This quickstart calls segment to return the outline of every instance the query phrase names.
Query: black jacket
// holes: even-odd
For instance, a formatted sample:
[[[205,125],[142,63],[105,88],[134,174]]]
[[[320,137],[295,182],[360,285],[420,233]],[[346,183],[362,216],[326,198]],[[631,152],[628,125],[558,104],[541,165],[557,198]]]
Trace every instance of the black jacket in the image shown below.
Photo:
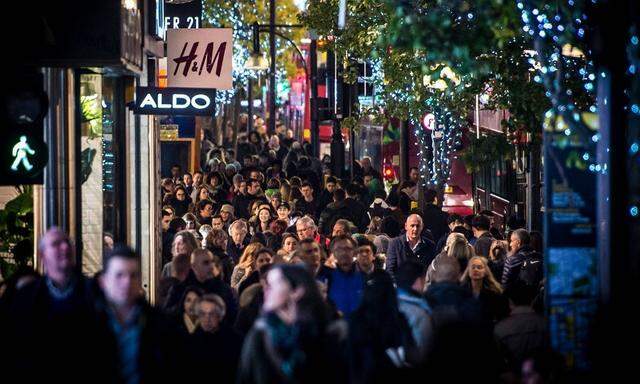
[[[225,302],[227,309],[224,321],[225,324],[232,324],[237,314],[237,303],[232,290],[228,284],[218,278],[212,278],[202,282],[198,281],[195,276],[194,272],[191,269],[187,278],[182,282],[172,287],[169,292],[167,300],[164,306],[165,310],[170,311],[176,311],[176,306],[180,305],[180,301],[183,296],[186,289],[191,286],[202,289],[206,293],[211,293],[219,295]]]
[[[393,238],[389,244],[387,251],[386,270],[394,277],[398,267],[407,260],[416,260],[426,266],[430,265],[435,256],[435,243],[425,237],[421,237],[421,242],[414,252],[411,248],[407,240],[406,234],[401,234],[399,237]]]
[[[96,343],[95,336],[99,331],[95,318],[96,313],[93,304],[96,294],[99,290],[95,281],[79,276],[74,277],[75,283],[70,296],[65,299],[55,299],[51,294],[46,282],[46,277],[42,277],[16,291],[10,302],[5,303],[6,313],[0,314],[0,322],[3,330],[2,365],[5,369],[4,374],[5,380],[28,383],[45,382],[84,383],[89,376],[94,383],[105,383],[109,381],[94,372],[102,372],[100,359],[96,358],[101,352],[101,346]],[[73,369],[60,369],[69,366],[69,362],[73,362]]]
[[[226,326],[221,326],[216,332],[212,333],[205,332],[199,327],[193,334],[189,336],[187,343],[188,350],[190,371],[192,378],[191,382],[209,382],[214,381],[218,383],[227,383],[232,384],[236,382],[236,376],[242,345],[242,337],[234,330]]]
[[[447,213],[443,212],[441,208],[436,205],[432,204],[426,204],[423,210],[422,218],[424,223],[424,228],[430,230],[433,236],[436,240],[441,238],[449,229],[447,223]]]
[[[368,227],[369,223],[368,208],[360,201],[349,197],[344,200],[346,204],[352,212],[352,215],[354,219],[353,223],[357,226],[360,233],[364,233]]]

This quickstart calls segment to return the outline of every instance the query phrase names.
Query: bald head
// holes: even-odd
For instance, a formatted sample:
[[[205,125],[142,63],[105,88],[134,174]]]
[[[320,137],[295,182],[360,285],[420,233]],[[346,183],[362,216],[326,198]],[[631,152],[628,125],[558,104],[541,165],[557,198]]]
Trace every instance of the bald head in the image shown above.
[[[407,219],[405,223],[405,230],[407,234],[409,241],[416,242],[418,241],[421,235],[423,228],[423,222],[421,217],[417,214],[411,214]]]
[[[433,281],[436,283],[448,282],[453,283],[457,283],[459,278],[460,272],[460,266],[458,261],[454,257],[444,256],[446,257],[441,257],[435,267],[435,271],[433,275]]]
[[[67,285],[71,278],[75,264],[75,258],[70,240],[66,233],[59,228],[53,227],[46,232],[40,241],[38,249],[41,256],[47,277],[59,286],[63,287]]]

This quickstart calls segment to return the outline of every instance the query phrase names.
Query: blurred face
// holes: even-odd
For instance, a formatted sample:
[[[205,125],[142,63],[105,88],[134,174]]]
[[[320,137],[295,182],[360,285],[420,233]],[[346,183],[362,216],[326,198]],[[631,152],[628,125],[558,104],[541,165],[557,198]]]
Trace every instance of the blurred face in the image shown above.
[[[189,317],[194,318],[197,316],[196,307],[198,296],[195,292],[191,291],[186,295],[183,307],[184,311],[184,313],[188,315]]]
[[[243,181],[244,182],[240,182],[238,186],[238,190],[243,194],[246,194],[247,192],[247,183]]]
[[[182,189],[180,189],[176,191],[176,196],[177,200],[182,201],[184,201],[186,198],[186,194],[184,190]]]
[[[326,184],[326,190],[331,193],[332,193],[336,190],[337,186],[336,183],[330,182]]]
[[[198,280],[202,281],[213,277],[213,259],[212,255],[208,253],[201,253],[197,256],[192,264],[192,268]]]
[[[184,175],[183,176],[183,181],[185,185],[189,186],[193,183],[193,179],[191,175],[187,174],[186,174]]]
[[[169,229],[169,225],[172,219],[172,217],[170,216],[163,216],[162,219],[162,229],[163,231],[167,231]]]
[[[249,185],[248,186],[248,193],[252,195],[258,194],[260,189],[260,183],[258,182],[253,182]]]
[[[367,174],[364,178],[364,185],[368,187],[371,182],[373,178],[372,176],[368,175]]]
[[[356,257],[356,261],[361,269],[366,270],[364,271],[369,271],[373,265],[374,259],[374,255],[371,247],[367,245],[368,246],[362,246],[358,248]]]
[[[263,209],[259,211],[259,218],[260,222],[264,223],[269,221],[270,217],[270,214],[268,210],[264,209]]]
[[[250,178],[258,180],[261,180],[261,176],[260,172],[256,171],[251,171],[250,174]]]
[[[517,252],[519,249],[521,245],[521,241],[520,240],[515,233],[510,234],[510,238],[509,247],[512,252]]]
[[[102,277],[102,286],[106,299],[112,304],[119,307],[132,305],[140,296],[141,288],[140,273],[138,261],[116,256],[110,260]]]
[[[263,309],[266,311],[274,311],[284,309],[289,305],[293,291],[291,286],[282,273],[280,269],[276,268],[268,272],[264,289],[264,300]]]
[[[70,242],[66,235],[60,231],[53,231],[49,230],[44,236],[42,242],[42,256],[46,275],[56,283],[60,285],[65,285],[71,277],[75,263]]]
[[[200,212],[200,216],[204,218],[208,218],[212,216],[213,212],[213,206],[210,204],[206,204],[204,208]]]
[[[174,255],[184,254],[188,254],[192,253],[190,248],[184,239],[183,236],[176,236],[174,240]]]
[[[366,170],[368,170],[371,166],[370,160],[367,158],[363,158],[361,161],[361,163],[362,167]]]
[[[223,221],[221,218],[217,217],[212,219],[212,228],[217,229],[223,229]]]
[[[199,200],[208,199],[209,196],[208,191],[206,188],[201,188],[199,194]]]
[[[221,217],[224,222],[226,222],[228,221],[230,217],[230,213],[227,211],[221,211],[220,214]]]
[[[256,263],[256,269],[258,270],[265,265],[272,264],[273,260],[273,259],[269,253],[264,252],[257,254]]]
[[[315,234],[316,228],[312,225],[305,223],[297,222],[296,224],[296,228],[299,240],[306,239],[311,239],[315,238]]]
[[[332,237],[335,237],[341,235],[347,234],[347,228],[341,223],[336,223],[333,228],[332,233]]]
[[[208,332],[215,332],[219,327],[222,320],[218,309],[216,304],[206,301],[202,301],[199,305],[198,316],[199,324],[203,331]]]
[[[419,177],[419,173],[417,169],[411,169],[409,175],[410,180],[416,183],[418,182]]]
[[[172,176],[175,178],[179,177],[181,172],[180,171],[180,167],[172,167],[171,170]]]
[[[283,243],[282,249],[283,248],[287,253],[294,251],[297,245],[297,240],[293,237],[287,237]]]
[[[290,211],[286,206],[282,205],[277,208],[278,219],[284,220],[288,221],[289,217]]]
[[[197,173],[193,175],[193,184],[198,185],[202,183],[202,174],[198,173]]]
[[[304,243],[300,246],[303,256],[303,261],[309,266],[313,273],[317,273],[320,266],[321,261],[321,257],[319,245],[316,243]]]
[[[333,255],[339,268],[344,271],[347,272],[351,271],[353,267],[353,262],[355,247],[351,242],[347,240],[343,240],[335,243],[332,251],[332,255]]]
[[[313,198],[313,189],[308,186],[305,186],[301,188],[302,195],[303,195],[305,199],[309,200]]]
[[[280,198],[276,197],[272,197],[270,200],[270,202],[273,208],[276,209],[277,209],[281,202]]]
[[[469,272],[470,279],[475,280],[481,280],[485,278],[487,272],[483,262],[482,261],[478,259],[474,259],[471,263],[470,268],[470,274]]]
[[[244,238],[246,235],[246,230],[243,229],[245,228],[238,229],[237,225],[231,232],[231,236],[235,244],[240,244],[243,242]]]
[[[405,224],[405,229],[408,237],[411,241],[415,241],[419,240],[423,227],[421,219],[416,215],[411,215],[407,220]]]

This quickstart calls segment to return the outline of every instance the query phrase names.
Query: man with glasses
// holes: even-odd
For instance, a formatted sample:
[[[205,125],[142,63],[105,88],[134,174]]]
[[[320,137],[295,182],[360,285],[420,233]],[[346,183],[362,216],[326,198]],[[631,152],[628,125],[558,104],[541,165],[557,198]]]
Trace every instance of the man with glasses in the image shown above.
[[[312,239],[322,246],[325,250],[328,245],[328,239],[318,233],[318,229],[314,221],[310,216],[304,216],[296,221],[296,230],[299,240]]]

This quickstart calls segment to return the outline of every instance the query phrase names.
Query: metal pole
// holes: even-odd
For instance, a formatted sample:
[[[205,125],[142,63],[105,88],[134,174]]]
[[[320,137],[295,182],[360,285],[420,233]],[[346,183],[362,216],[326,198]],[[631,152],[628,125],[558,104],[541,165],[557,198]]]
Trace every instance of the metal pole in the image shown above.
[[[270,0],[270,22],[269,29],[270,51],[271,62],[270,67],[269,101],[269,133],[274,133],[276,126],[276,53],[275,39],[276,17],[276,0]]]
[[[317,62],[317,39],[312,39],[310,46],[310,63],[311,103],[311,141],[314,157],[318,157],[319,153],[319,147],[318,149],[319,139],[318,108],[317,100],[318,96]]]
[[[248,80],[248,112],[247,125],[246,130],[247,128],[247,135],[253,128],[253,91],[252,93],[253,83],[251,77],[249,77]]]

